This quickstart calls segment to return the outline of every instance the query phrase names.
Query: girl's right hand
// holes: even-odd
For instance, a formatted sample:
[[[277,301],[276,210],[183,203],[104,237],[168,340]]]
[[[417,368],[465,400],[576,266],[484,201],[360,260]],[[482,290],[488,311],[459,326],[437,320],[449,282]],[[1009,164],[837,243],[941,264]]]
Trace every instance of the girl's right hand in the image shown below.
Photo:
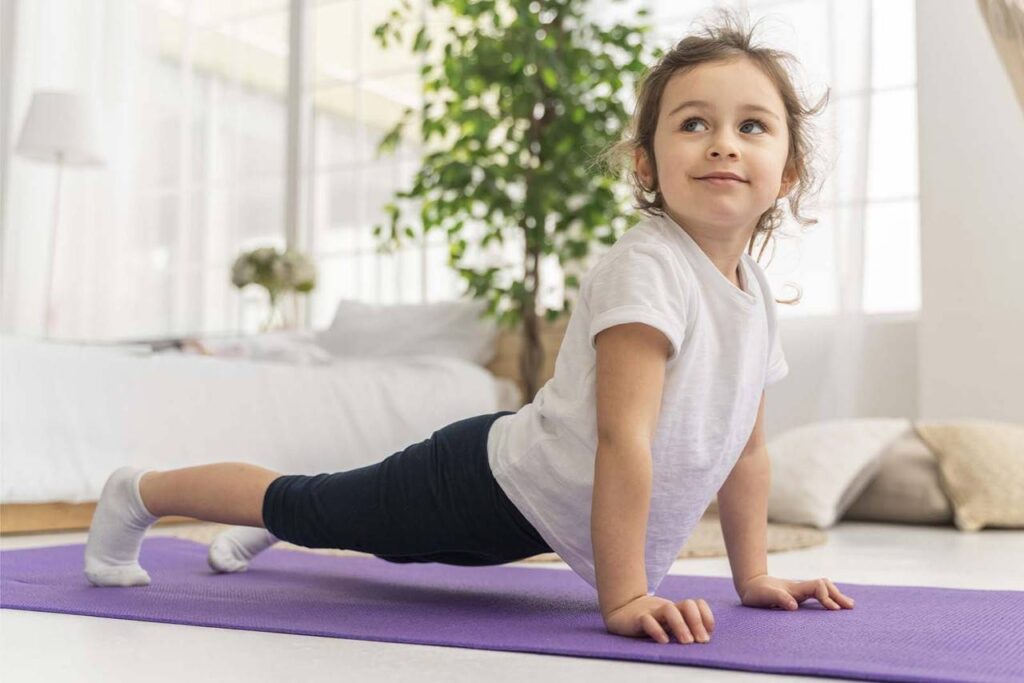
[[[708,642],[714,629],[714,620],[709,606],[704,599],[687,599],[674,603],[669,600],[653,596],[645,595],[635,599],[611,612],[605,619],[606,628],[610,633],[631,637],[648,635],[657,642],[664,644],[670,641],[669,633],[673,633],[680,643]]]

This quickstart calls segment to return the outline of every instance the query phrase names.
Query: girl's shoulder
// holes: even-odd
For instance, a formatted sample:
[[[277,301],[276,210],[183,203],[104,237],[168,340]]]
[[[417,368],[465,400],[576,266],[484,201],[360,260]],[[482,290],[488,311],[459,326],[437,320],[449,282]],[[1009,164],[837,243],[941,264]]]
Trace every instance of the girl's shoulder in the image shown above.
[[[644,254],[648,253],[667,258],[671,256],[673,251],[673,246],[655,217],[646,217],[628,230],[601,256],[591,269],[596,271],[599,267],[606,266],[627,254]]]
[[[632,233],[643,225],[638,225],[621,237],[590,269],[581,281],[581,294],[588,302],[595,297],[619,301],[631,293],[653,296],[655,292],[661,292],[657,296],[690,300],[694,274],[691,265],[680,251],[657,234],[643,229]]]

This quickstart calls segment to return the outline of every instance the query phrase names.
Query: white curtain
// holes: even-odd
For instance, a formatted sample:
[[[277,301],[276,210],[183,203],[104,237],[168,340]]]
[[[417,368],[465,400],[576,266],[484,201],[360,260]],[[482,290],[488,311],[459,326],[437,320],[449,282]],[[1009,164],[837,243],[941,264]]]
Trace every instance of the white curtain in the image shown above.
[[[122,339],[197,333],[232,333],[263,316],[259,290],[240,297],[230,283],[230,264],[240,250],[256,244],[283,244],[284,67],[288,56],[259,48],[257,37],[242,33],[246,26],[211,20],[204,28],[191,15],[215,10],[201,2],[157,0],[3,0],[15,7],[14,46],[6,72],[10,114],[4,116],[6,181],[3,222],[3,332],[28,336],[42,335],[56,176],[56,167],[17,156],[12,150],[34,91],[59,90],[82,92],[98,102],[106,163],[99,169],[64,168],[50,338],[83,340]]]
[[[780,23],[787,28],[773,35],[771,44],[791,52],[800,62],[796,86],[810,103],[815,105],[827,86],[831,92],[829,104],[817,121],[817,170],[825,179],[819,202],[806,204],[801,211],[820,221],[808,230],[787,219],[777,245],[777,255],[766,269],[777,298],[790,298],[794,291],[786,283],[799,283],[805,298],[797,307],[778,305],[783,331],[789,322],[801,317],[800,307],[809,307],[813,324],[801,327],[818,337],[813,344],[820,365],[812,403],[816,412],[806,417],[814,421],[857,416],[867,374],[865,336],[868,319],[865,313],[866,231],[869,206],[869,177],[875,73],[873,5],[872,0],[780,3],[744,1],[754,20],[767,19],[769,27]],[[795,356],[790,346],[790,367],[810,364]],[[803,339],[803,347],[808,348],[812,339]],[[898,40],[912,40],[912,36],[900,36]]]
[[[0,123],[0,155],[6,180],[0,195],[4,239],[2,332],[41,336],[57,169],[11,154],[33,92],[42,88],[83,92],[98,100],[108,138],[106,166],[98,170],[66,169],[63,178],[51,338],[85,340],[229,334],[255,331],[265,315],[266,293],[254,286],[240,294],[230,285],[229,266],[240,251],[262,246],[284,246],[286,127],[290,12],[295,4],[284,0],[3,0],[4,12],[3,39],[5,96]],[[386,302],[456,298],[464,283],[446,265],[447,244],[433,244],[422,253],[413,245],[392,256],[375,254],[372,226],[386,218],[380,207],[397,189],[405,189],[418,156],[410,145],[403,158],[374,159],[377,140],[398,112],[418,95],[419,63],[405,54],[406,67],[370,48],[373,26],[386,16],[387,6],[368,0],[323,3],[306,0],[310,58],[304,86],[317,111],[304,122],[311,134],[301,162],[300,194],[316,197],[300,229],[318,262],[319,278],[313,297],[313,323],[328,324],[340,297]]]
[[[134,306],[132,274],[140,271],[125,252],[126,231],[142,226],[132,225],[135,178],[142,173],[136,153],[146,142],[133,102],[152,84],[134,56],[135,38],[147,6],[128,2],[44,2],[18,2],[14,32],[17,37],[9,87],[11,116],[3,121],[11,144],[2,159],[9,170],[4,221],[3,306],[3,331],[42,334],[56,176],[55,166],[20,158],[12,150],[34,90],[68,90],[87,94],[96,100],[101,112],[106,164],[101,170],[67,168],[64,173],[59,237],[55,259],[53,336],[86,336],[108,327],[112,311]]]
[[[829,110],[830,130],[833,135],[842,130],[843,148],[830,152],[837,163],[835,174],[830,177],[832,206],[820,219],[819,228],[833,231],[836,305],[830,337],[823,340],[828,345],[826,370],[821,374],[818,420],[851,417],[859,414],[857,403],[862,391],[863,378],[867,375],[865,341],[864,287],[865,281],[865,235],[868,189],[869,142],[872,123],[872,98],[867,94],[873,84],[873,19],[871,2],[859,3],[854,7],[847,4],[840,17],[836,10],[838,4],[833,1],[828,4],[828,32],[831,37],[840,30],[861,39],[860,59],[846,61],[842,70],[837,41],[830,41],[830,84],[834,93],[861,91],[865,96],[851,101],[853,106],[842,108],[833,103]]]

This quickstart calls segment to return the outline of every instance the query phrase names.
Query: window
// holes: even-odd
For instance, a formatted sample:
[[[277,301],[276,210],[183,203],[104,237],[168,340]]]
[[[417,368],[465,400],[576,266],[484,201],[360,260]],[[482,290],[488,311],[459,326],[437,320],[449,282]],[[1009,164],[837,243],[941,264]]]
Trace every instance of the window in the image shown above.
[[[302,126],[300,246],[313,254],[321,275],[306,322],[316,328],[327,324],[340,297],[387,303],[453,299],[464,290],[464,282],[448,267],[446,235],[436,233],[394,255],[377,254],[372,231],[396,190],[407,189],[419,163],[418,122],[414,119],[396,153],[377,159],[376,143],[407,106],[419,111],[419,59],[401,46],[382,51],[371,33],[400,0],[304,0],[307,43],[289,46],[292,0],[157,0],[64,4],[58,0],[24,3],[18,30],[27,25],[15,63],[22,80],[14,100],[26,102],[33,87],[77,87],[99,93],[123,136],[111,145],[102,198],[81,190],[87,181],[69,178],[63,215],[96,205],[88,222],[109,232],[94,240],[78,262],[64,261],[65,282],[86,282],[81,293],[64,286],[63,332],[83,338],[231,333],[257,329],[265,314],[265,293],[251,286],[240,295],[230,283],[230,267],[240,251],[268,244],[284,246],[289,187],[287,165],[289,72],[291,46],[309,56],[301,84],[308,107]],[[769,17],[760,34],[800,59],[812,102],[831,84],[832,101],[822,118],[821,152],[836,157],[817,205],[804,208],[820,222],[805,232],[793,223],[782,227],[797,238],[780,238],[768,272],[778,298],[787,296],[786,281],[798,282],[805,292],[800,307],[778,307],[782,316],[828,315],[837,312],[840,290],[855,281],[864,313],[912,312],[920,307],[914,0],[740,0],[686,4],[662,0],[616,3],[594,0],[591,11],[603,23],[630,16],[642,4],[653,9],[654,38],[666,46],[686,32],[695,17],[717,4],[745,7],[754,19]],[[91,57],[55,69],[26,47],[55,41],[54,29]],[[13,197],[11,223],[44,224],[46,202]],[[411,0],[436,36],[447,27],[426,0]],[[21,170],[17,187],[37,186],[46,169]],[[502,254],[506,264],[517,265],[522,252],[511,238]],[[542,266],[548,283],[560,279],[558,264],[550,259]],[[541,301],[561,302],[560,288],[541,293]]]
[[[231,264],[241,251],[265,245],[284,246],[285,158],[288,1],[284,0],[237,0],[215,3],[180,0],[150,0],[155,16],[152,50],[140,53],[154,79],[140,105],[144,108],[142,139],[155,141],[155,146],[141,145],[139,164],[146,174],[140,182],[139,208],[145,224],[137,254],[149,250],[149,259],[140,259],[142,270],[150,275],[136,293],[139,309],[152,309],[154,317],[145,330],[133,329],[132,334],[227,332],[256,329],[265,315],[265,293],[249,286],[241,297],[230,281]]]

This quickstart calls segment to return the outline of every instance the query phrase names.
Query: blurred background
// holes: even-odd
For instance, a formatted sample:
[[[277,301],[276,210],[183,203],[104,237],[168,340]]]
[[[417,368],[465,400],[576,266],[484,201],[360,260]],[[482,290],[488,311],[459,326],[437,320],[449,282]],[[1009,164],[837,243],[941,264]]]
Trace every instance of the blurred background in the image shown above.
[[[265,245],[299,248],[313,260],[320,276],[293,324],[304,330],[325,327],[341,298],[383,304],[447,301],[463,297],[466,285],[447,264],[449,246],[445,234],[432,234],[390,254],[378,253],[371,227],[386,220],[382,206],[411,182],[423,150],[415,121],[390,155],[377,155],[377,144],[406,108],[422,105],[421,69],[435,54],[414,55],[406,46],[381,47],[372,32],[400,2],[353,0],[3,0],[0,126],[3,333],[83,341],[255,333],[265,315],[265,292],[231,286],[231,265],[241,252]],[[635,20],[638,8],[648,8],[652,44],[666,49],[710,8],[735,6],[764,21],[761,40],[793,53],[801,63],[798,85],[812,104],[830,87],[831,102],[820,118],[820,151],[827,179],[817,204],[805,209],[820,222],[806,229],[790,221],[782,228],[770,263],[762,259],[778,299],[802,291],[799,305],[778,307],[791,376],[773,390],[784,397],[773,417],[777,427],[832,415],[979,416],[1019,418],[1024,412],[1018,388],[1024,369],[1019,267],[1024,265],[1024,222],[1018,199],[1024,132],[1020,108],[978,6],[967,0],[662,1],[613,3],[595,0],[586,9],[602,26]],[[71,91],[87,99],[96,115],[95,164],[56,169],[16,150],[34,92]],[[538,304],[557,311],[564,298],[557,258],[541,264],[551,285]],[[445,14],[424,0],[407,0],[432,34],[445,31]],[[522,247],[511,239],[499,254],[507,266],[522,260]],[[49,259],[54,259],[49,329],[45,326]],[[59,202],[59,240],[53,240],[55,191]]]

